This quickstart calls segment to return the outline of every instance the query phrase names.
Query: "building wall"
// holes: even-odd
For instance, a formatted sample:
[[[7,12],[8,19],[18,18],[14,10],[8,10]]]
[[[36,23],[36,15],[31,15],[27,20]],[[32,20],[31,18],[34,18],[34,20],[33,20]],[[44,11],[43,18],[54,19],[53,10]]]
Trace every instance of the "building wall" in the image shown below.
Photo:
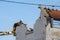
[[[34,33],[26,35],[26,40],[34,40]]]
[[[49,35],[51,39],[52,40],[60,40],[60,29],[58,28],[50,28],[50,32],[49,30],[50,34],[51,35]]]
[[[26,35],[25,34],[27,29],[25,25],[24,24],[22,25],[21,26],[16,28],[17,29],[16,32],[16,40],[26,40]]]
[[[46,40],[51,40],[51,35],[50,28],[51,30],[50,24],[49,22],[46,28]]]
[[[45,18],[43,13],[41,13],[41,17],[40,17],[37,19],[35,24],[34,25],[34,34],[35,40],[46,40],[46,29],[45,25],[47,24],[45,20],[47,19]]]

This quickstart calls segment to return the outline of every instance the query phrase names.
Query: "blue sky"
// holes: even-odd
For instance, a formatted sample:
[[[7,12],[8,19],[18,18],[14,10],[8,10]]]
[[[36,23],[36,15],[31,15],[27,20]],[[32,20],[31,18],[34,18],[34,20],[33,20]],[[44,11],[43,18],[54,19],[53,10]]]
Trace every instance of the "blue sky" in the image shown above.
[[[10,3],[6,2],[1,2],[0,0],[0,31],[11,30],[13,29],[13,24],[19,21],[20,20],[24,21],[23,22],[27,24],[27,26],[32,28],[34,23],[35,23],[36,19],[38,18],[40,14],[40,9],[39,11],[38,6],[28,5],[23,5],[25,4],[21,5],[23,4]],[[31,3],[35,3],[39,4],[37,3],[41,4],[45,4],[50,5],[48,4],[53,5],[60,5],[60,0],[8,0],[11,1],[24,2]],[[15,40],[15,37],[13,36],[2,36],[1,35],[0,40]],[[60,8],[55,7],[53,8],[59,9],[60,9]]]

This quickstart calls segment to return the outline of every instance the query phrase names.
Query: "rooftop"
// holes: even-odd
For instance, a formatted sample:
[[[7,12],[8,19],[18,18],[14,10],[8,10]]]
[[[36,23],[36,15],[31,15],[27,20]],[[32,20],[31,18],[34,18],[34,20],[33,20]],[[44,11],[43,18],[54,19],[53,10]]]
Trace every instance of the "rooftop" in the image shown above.
[[[49,9],[50,8],[45,8],[47,13],[48,13],[50,17],[56,19],[60,19],[60,11],[59,10]]]

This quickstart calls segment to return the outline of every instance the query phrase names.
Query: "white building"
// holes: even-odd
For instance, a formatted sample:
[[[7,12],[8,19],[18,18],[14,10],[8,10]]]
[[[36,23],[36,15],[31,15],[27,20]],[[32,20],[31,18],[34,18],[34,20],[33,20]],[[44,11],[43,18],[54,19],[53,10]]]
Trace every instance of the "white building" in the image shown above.
[[[51,16],[52,18],[59,18],[59,17],[57,17],[57,15],[54,16],[54,14],[51,15],[51,13],[55,13],[50,11],[55,11],[51,9],[48,9],[41,6],[39,7],[41,9],[40,17],[39,16],[34,25],[34,31],[32,32],[28,30],[27,32],[27,26],[25,24],[22,24],[21,26],[16,28],[16,40],[60,40],[59,38],[60,38],[59,34],[60,35],[60,31],[59,31],[60,29],[52,28],[53,26],[51,25],[52,23],[51,23]],[[57,12],[55,9],[56,12]],[[54,30],[56,30],[54,31]],[[52,36],[52,35],[54,35]],[[49,13],[50,13],[50,14]],[[56,16],[56,17],[55,17]],[[50,17],[50,18],[49,17]],[[48,20],[49,19],[49,20]],[[55,19],[54,19],[55,20]],[[57,38],[57,39],[56,38]]]
[[[16,28],[16,40],[46,40],[46,26],[45,28],[46,22],[46,18],[44,17],[44,13],[41,13],[41,16],[37,19],[35,24],[34,25],[34,29],[33,33],[31,33],[26,35],[26,30],[27,32],[26,25],[22,24],[21,26]]]

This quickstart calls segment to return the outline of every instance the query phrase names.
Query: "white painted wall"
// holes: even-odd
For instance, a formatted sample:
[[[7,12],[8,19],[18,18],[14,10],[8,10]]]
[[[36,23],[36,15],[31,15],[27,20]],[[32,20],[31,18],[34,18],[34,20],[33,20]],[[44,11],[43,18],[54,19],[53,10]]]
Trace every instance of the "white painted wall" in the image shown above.
[[[46,19],[43,14],[42,12],[41,14],[41,18],[39,18],[37,19],[35,24],[34,27],[34,34],[35,40],[46,40],[46,29],[45,24],[46,26],[46,20],[45,22]]]
[[[24,25],[20,25],[22,26],[15,28],[17,29],[16,32],[16,40],[26,40],[26,34],[25,36],[26,30],[27,30],[26,25],[22,24]]]
[[[26,35],[26,40],[34,40],[34,33]]]

